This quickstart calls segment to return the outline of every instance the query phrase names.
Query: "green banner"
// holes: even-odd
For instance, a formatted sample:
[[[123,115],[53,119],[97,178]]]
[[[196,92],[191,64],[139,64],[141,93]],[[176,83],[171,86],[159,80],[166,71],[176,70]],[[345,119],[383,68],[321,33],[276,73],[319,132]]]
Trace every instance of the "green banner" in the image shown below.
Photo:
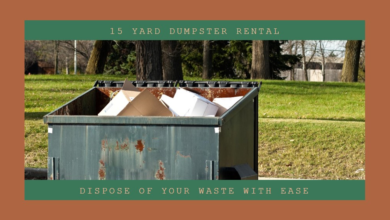
[[[46,181],[30,180],[25,180],[25,200],[365,200],[365,180],[262,180],[232,181],[175,180],[161,181],[139,180],[119,181],[71,180]]]
[[[209,21],[135,21],[103,21],[75,20],[71,21],[67,20],[27,20],[25,23],[25,40],[365,40],[365,21],[359,20],[305,21],[307,20],[289,21],[257,21],[253,20],[247,21],[217,21],[213,20]]]

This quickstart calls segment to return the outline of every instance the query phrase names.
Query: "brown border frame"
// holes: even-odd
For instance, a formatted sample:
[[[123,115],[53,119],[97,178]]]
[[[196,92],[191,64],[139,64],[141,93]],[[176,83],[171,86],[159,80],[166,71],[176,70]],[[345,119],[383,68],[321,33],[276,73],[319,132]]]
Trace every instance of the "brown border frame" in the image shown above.
[[[2,155],[2,215],[18,219],[24,217],[28,219],[59,218],[146,218],[156,217],[161,218],[231,218],[241,219],[249,217],[258,218],[309,219],[375,219],[386,215],[388,167],[387,158],[389,154],[386,125],[390,120],[386,117],[390,111],[386,85],[390,77],[385,67],[387,62],[386,37],[388,32],[383,21],[388,13],[385,4],[349,2],[343,2],[331,0],[324,2],[303,1],[299,2],[285,1],[278,1],[272,4],[268,1],[238,2],[213,2],[204,0],[189,2],[173,0],[148,2],[142,1],[135,2],[129,1],[120,3],[108,2],[102,3],[95,1],[93,3],[71,0],[64,2],[56,2],[46,0],[23,3],[14,1],[2,3],[3,12],[2,25],[2,49],[1,55],[3,78],[3,90],[1,114],[3,122],[1,132],[3,150]],[[367,55],[366,108],[366,201],[361,201],[24,201],[23,153],[24,149],[24,80],[23,76],[24,38],[24,20],[74,20],[80,20],[366,20],[366,39],[368,39]]]

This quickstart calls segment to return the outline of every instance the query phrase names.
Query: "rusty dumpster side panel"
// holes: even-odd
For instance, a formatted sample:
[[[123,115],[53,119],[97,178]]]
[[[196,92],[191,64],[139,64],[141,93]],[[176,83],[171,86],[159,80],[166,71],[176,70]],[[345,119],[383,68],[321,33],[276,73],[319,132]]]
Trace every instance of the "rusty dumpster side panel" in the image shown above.
[[[135,180],[139,179],[146,180],[203,180],[208,178],[205,160],[218,161],[218,150],[219,134],[215,132],[214,127],[192,126],[157,126],[149,125],[143,126],[107,125],[50,125],[53,131],[49,136],[49,158],[61,158],[61,165],[59,169],[59,179],[72,180]],[[217,178],[217,172],[215,172],[213,179]]]

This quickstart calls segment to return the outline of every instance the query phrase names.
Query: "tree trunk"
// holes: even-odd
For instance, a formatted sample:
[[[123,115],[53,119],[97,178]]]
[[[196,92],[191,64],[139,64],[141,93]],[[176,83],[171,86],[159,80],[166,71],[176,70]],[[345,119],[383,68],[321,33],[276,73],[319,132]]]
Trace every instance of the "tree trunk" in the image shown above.
[[[325,51],[325,45],[323,45],[323,41],[321,40],[319,40],[320,53],[322,60],[321,59],[322,71],[321,71],[323,78],[323,82],[327,81],[325,79],[325,70],[326,66]]]
[[[95,74],[102,73],[104,72],[104,68],[107,58],[107,56],[110,50],[111,46],[111,41],[96,40],[94,44],[94,48],[93,49],[87,65],[86,72],[88,74]]]
[[[58,51],[59,53],[58,49],[59,45],[59,41],[54,41],[54,48],[55,58],[54,67],[55,65],[54,70],[54,74],[58,74]]]
[[[66,75],[69,75],[69,71],[68,62],[68,58],[66,55]]]
[[[301,41],[302,53],[302,66],[304,78],[304,81],[308,81],[306,61],[305,48],[305,41]]]
[[[183,80],[182,66],[181,65],[180,46],[178,41],[161,41],[162,55],[163,77],[164,80]]]
[[[136,55],[136,70],[137,80],[162,80],[163,78],[162,68],[161,45],[161,41],[135,41]]]
[[[257,40],[253,40],[252,43],[252,56],[251,79],[270,79],[269,55],[269,42],[267,41]]]
[[[323,82],[325,82],[325,75],[326,77],[325,72],[326,70],[325,69],[326,63],[324,55],[322,58],[322,70]]]
[[[205,79],[212,79],[213,74],[212,73],[212,57],[211,48],[211,44],[209,40],[204,40],[203,43],[203,73],[202,78]]]
[[[360,54],[362,41],[360,40],[348,40],[346,44],[345,55],[342,71],[341,80],[343,82],[356,82],[358,81],[359,61]]]
[[[294,46],[294,41],[290,40],[288,41],[289,43],[288,49],[289,55],[293,55],[292,50]],[[294,66],[292,65],[289,66],[291,67],[290,74],[290,81],[294,81]]]
[[[308,75],[306,62],[303,62],[303,66],[302,66],[304,78],[304,81],[308,81],[308,77],[309,79]]]
[[[292,74],[292,81],[296,80],[295,79],[295,69],[297,65],[296,63],[294,66],[293,64],[293,68],[292,71],[293,69]],[[297,55],[298,49],[298,41],[295,41],[294,55]]]

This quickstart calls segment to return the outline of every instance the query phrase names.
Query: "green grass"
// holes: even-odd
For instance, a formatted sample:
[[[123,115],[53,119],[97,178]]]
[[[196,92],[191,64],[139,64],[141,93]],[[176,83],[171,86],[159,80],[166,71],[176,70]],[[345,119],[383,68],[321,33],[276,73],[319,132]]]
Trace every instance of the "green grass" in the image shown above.
[[[259,175],[265,177],[276,177],[308,179],[365,179],[365,172],[357,171],[360,169],[365,169],[365,122],[328,121],[320,120],[274,119],[259,119]]]
[[[47,167],[48,143],[47,125],[44,124],[42,119],[25,119],[25,154],[24,152],[25,160],[25,167]]]
[[[361,83],[295,82],[264,80],[259,96],[259,176],[310,179],[365,179],[365,172],[355,172],[364,168],[365,162],[365,85]],[[134,76],[78,75],[42,75],[25,77],[25,167],[47,167],[47,126],[43,122],[43,116],[64,104],[92,87],[96,80],[134,80]],[[193,77],[185,80],[202,80]],[[221,79],[232,81],[231,79]]]
[[[317,82],[298,82],[276,81],[264,81],[259,97],[260,117],[267,118],[285,118],[308,119],[340,120],[357,121],[365,121],[365,85],[361,83]]]
[[[124,76],[118,77],[119,76],[91,75],[37,75],[25,76],[25,112],[32,112],[36,113],[41,112],[43,113],[50,112],[66,103],[92,87],[96,80],[125,80]],[[126,77],[131,80],[135,78]],[[37,117],[41,115],[36,115]]]

